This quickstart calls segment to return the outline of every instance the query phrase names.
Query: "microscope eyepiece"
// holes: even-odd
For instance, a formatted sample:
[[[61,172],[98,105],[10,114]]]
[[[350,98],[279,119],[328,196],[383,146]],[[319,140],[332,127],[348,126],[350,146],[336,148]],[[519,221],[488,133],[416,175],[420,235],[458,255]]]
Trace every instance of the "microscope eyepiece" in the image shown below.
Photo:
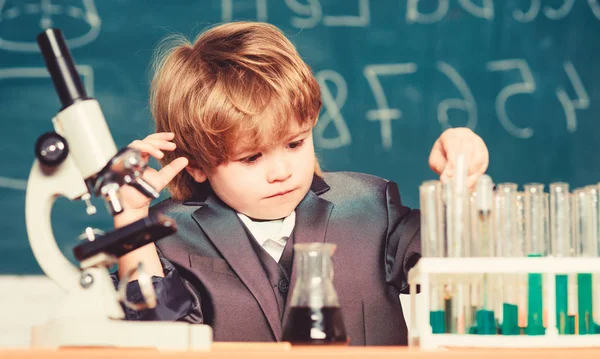
[[[66,42],[60,29],[49,28],[37,36],[37,41],[49,72],[62,105],[63,110],[77,101],[88,99],[87,95],[75,66]]]

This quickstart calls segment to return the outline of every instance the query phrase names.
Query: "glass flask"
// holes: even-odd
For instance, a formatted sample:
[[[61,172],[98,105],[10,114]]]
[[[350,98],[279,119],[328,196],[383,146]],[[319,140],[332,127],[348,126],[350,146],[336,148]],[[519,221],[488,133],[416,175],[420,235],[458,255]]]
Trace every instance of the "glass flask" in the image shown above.
[[[297,280],[292,292],[290,313],[284,327],[283,340],[296,344],[320,345],[325,344],[334,344],[343,345],[348,343],[348,341],[337,294],[333,285],[333,267],[332,256],[336,248],[335,244],[320,243],[294,244],[294,264],[297,269]]]

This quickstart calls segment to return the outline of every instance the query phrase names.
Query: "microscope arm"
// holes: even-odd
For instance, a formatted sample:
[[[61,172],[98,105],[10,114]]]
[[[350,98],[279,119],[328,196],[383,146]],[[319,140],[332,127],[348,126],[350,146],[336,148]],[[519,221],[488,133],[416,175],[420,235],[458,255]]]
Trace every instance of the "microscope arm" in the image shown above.
[[[85,184],[73,159],[68,155],[64,162],[53,169],[50,175],[37,159],[33,165],[28,180],[26,194],[26,224],[29,241],[36,259],[43,271],[67,292],[79,284],[80,270],[65,257],[58,246],[52,231],[51,220],[51,210],[55,199],[59,196],[63,196],[72,200],[76,199],[88,192]]]

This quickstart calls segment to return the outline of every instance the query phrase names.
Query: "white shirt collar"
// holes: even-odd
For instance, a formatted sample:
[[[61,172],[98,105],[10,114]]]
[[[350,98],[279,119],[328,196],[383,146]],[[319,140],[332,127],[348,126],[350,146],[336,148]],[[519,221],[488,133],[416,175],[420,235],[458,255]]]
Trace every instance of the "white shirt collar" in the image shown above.
[[[279,261],[286,243],[294,228],[296,215],[294,210],[286,218],[269,221],[253,221],[245,215],[237,212],[238,216],[252,234],[258,243],[277,261]]]

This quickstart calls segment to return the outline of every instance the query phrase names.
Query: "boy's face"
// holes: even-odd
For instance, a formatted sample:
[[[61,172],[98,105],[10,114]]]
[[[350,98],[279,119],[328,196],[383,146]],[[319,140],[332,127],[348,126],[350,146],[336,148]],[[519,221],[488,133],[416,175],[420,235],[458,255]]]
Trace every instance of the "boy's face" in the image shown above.
[[[211,186],[220,199],[235,210],[252,218],[261,219],[278,219],[289,215],[304,197],[311,185],[315,168],[315,156],[311,128],[305,129],[293,128],[289,136],[284,142],[273,145],[263,151],[245,150],[240,146],[235,150],[231,160],[216,167],[212,174],[208,176]]]

